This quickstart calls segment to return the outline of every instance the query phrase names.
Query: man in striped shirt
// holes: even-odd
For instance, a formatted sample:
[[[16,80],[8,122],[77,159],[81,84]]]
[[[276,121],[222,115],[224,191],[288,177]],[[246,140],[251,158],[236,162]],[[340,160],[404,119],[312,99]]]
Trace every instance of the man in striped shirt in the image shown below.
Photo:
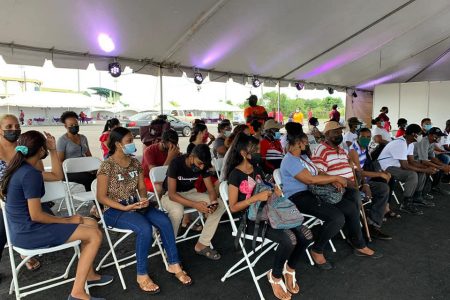
[[[357,138],[349,148],[349,156],[358,171],[362,176],[363,180],[362,181],[363,185],[362,190],[368,195],[372,195],[372,204],[368,213],[368,219],[370,233],[371,237],[382,240],[390,240],[392,237],[382,232],[381,227],[383,222],[383,218],[388,204],[390,189],[388,184],[391,178],[390,174],[386,172],[376,172],[362,170],[366,160],[367,148],[371,140],[371,131],[367,128],[362,128],[358,133]]]

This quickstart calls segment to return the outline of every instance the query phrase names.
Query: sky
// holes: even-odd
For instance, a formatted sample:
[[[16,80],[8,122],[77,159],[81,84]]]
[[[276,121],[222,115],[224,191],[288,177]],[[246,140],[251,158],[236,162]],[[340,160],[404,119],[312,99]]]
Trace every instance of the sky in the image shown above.
[[[0,77],[13,77],[42,80],[43,87],[83,91],[90,87],[103,87],[122,92],[121,100],[137,110],[145,110],[157,108],[160,102],[160,95],[159,78],[151,75],[143,74],[137,74],[127,67],[123,71],[122,75],[116,79],[110,76],[108,72],[95,70],[95,66],[91,65],[85,70],[80,70],[56,68],[48,60],[43,67],[11,65],[4,63],[0,56]],[[195,106],[201,107],[205,102],[211,103],[217,103],[221,100],[231,100],[233,104],[240,104],[252,94],[261,97],[264,92],[277,91],[277,87],[265,87],[255,88],[248,84],[244,85],[230,81],[226,83],[216,82],[210,82],[205,73],[206,80],[199,86],[194,83],[192,78],[183,77],[163,77],[163,96],[165,105],[171,102],[183,103],[188,102]],[[299,91],[294,87],[281,88],[281,93],[285,93],[290,98],[302,98],[306,99],[321,98],[329,96],[327,90],[303,90]],[[8,83],[8,93],[19,93],[20,89],[18,84]],[[335,92],[332,97],[341,97],[345,104],[345,93]],[[0,94],[4,94],[4,86],[0,86]],[[28,91],[33,89],[32,85],[28,85]]]

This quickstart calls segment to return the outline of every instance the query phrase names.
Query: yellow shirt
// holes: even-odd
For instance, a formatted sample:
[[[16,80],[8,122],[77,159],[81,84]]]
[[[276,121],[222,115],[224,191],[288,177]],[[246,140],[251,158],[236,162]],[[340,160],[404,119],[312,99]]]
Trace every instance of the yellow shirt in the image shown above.
[[[297,123],[303,124],[303,122],[304,116],[302,112],[296,112],[293,117],[293,121]]]

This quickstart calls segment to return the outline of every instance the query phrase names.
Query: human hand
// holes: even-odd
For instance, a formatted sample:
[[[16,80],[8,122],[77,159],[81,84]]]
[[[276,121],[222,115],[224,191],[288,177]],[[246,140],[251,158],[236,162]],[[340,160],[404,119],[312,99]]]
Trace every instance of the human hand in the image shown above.
[[[208,205],[208,207],[210,211],[209,213],[211,214],[215,212],[219,205],[220,204],[216,201],[212,202]]]
[[[335,180],[335,184],[336,183],[343,188],[346,187],[347,187],[347,179],[343,177],[340,176],[336,176]]]
[[[208,135],[210,142],[216,141],[214,140],[216,139],[215,136],[210,133],[208,133]]]
[[[168,156],[174,158],[172,157],[177,157],[179,155],[180,151],[179,147],[175,146],[177,145],[170,144],[168,151]]]
[[[381,172],[380,175],[381,179],[382,178],[387,182],[389,182],[391,178],[391,174],[389,173]]]
[[[140,204],[140,208],[145,208],[149,206],[149,200],[146,198],[140,198],[142,199],[138,202],[136,203]]]
[[[363,184],[362,189],[362,190],[365,194],[367,198],[371,199],[372,197],[372,193],[369,185],[367,184]]]
[[[277,197],[281,197],[283,196],[283,192],[281,190],[278,186],[277,184],[274,189],[274,192]]]
[[[56,150],[56,142],[55,137],[51,135],[51,134],[44,131],[44,134],[46,138],[46,146],[49,151],[54,150]]]
[[[194,208],[200,212],[203,213],[207,214],[210,213],[210,208],[208,208],[208,203],[204,201],[200,201],[195,203]]]
[[[425,169],[424,173],[431,175],[435,174],[438,170],[436,168],[432,167],[427,167],[429,168]]]
[[[266,190],[261,192],[256,195],[256,199],[259,201],[267,201],[272,194],[273,192],[270,190]]]
[[[77,214],[77,215],[70,216],[68,219],[68,223],[73,224],[83,224],[83,218],[82,216]]]

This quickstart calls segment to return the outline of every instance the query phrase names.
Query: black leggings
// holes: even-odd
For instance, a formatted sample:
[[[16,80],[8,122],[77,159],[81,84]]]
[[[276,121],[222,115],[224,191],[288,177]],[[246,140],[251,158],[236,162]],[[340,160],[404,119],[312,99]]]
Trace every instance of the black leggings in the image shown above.
[[[314,252],[319,253],[323,253],[323,250],[328,241],[338,233],[346,222],[351,238],[352,244],[357,248],[364,248],[366,244],[362,235],[359,217],[358,198],[355,190],[347,188],[343,198],[339,203],[333,205],[324,201],[320,200],[309,191],[303,191],[292,195],[289,199],[296,205],[300,212],[315,216],[324,222],[315,238],[314,244],[311,247]]]

